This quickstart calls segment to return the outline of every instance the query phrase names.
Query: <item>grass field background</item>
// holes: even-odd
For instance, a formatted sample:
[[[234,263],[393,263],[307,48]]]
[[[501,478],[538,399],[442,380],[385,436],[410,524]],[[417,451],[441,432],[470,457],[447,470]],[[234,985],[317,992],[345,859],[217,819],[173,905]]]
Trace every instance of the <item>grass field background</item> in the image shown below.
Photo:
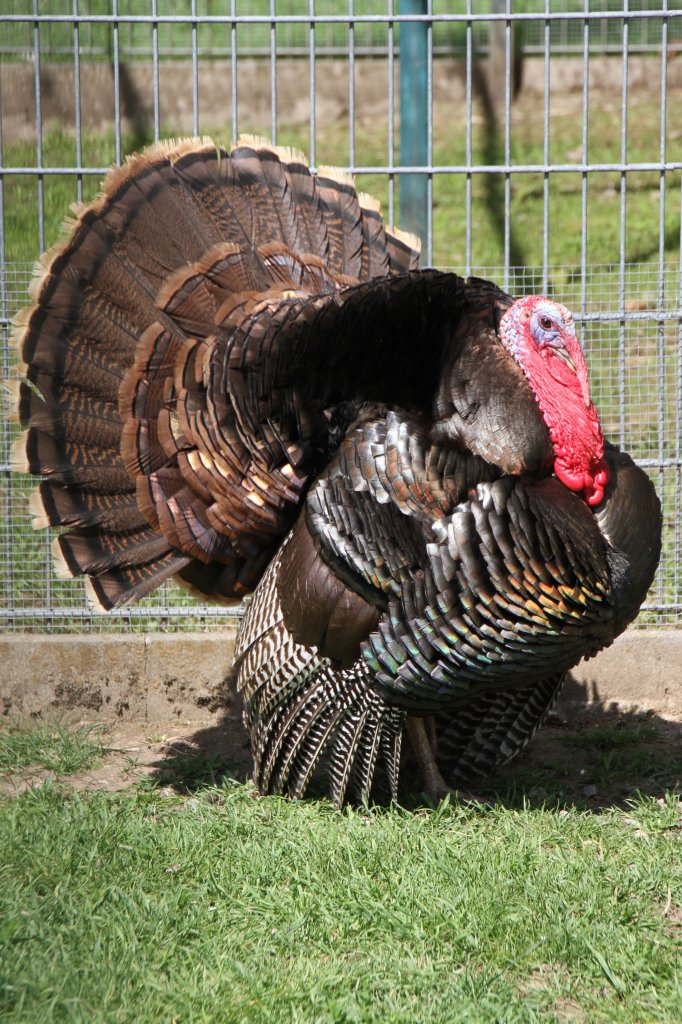
[[[107,760],[106,738],[49,724],[0,731],[0,1017],[9,1024],[149,1021],[212,1022],[477,1022],[562,1022],[675,1023],[682,1019],[682,872],[680,868],[680,746],[658,740],[656,723],[635,720],[570,730],[564,735],[564,753],[547,766],[526,761],[491,784],[482,804],[336,811],[325,802],[255,798],[249,785],[230,778],[229,767],[204,756],[170,762],[162,776],[136,782],[133,762],[128,787],[116,793],[75,788],[76,775]],[[11,787],[22,784],[28,771],[33,781],[20,795]],[[647,774],[646,795],[632,787]],[[580,794],[600,791],[599,803]]]
[[[133,16],[187,18],[194,12],[201,20],[210,17],[225,19],[224,23],[197,24],[196,47],[201,55],[220,55],[232,46],[232,28],[228,17],[260,18],[264,21],[236,25],[235,42],[241,53],[268,53],[272,42],[270,19],[274,13],[281,21],[275,26],[275,40],[279,53],[305,53],[310,44],[310,28],[307,22],[286,22],[287,17],[306,18],[311,12],[318,17],[374,16],[386,20],[389,13],[399,14],[399,0],[364,0],[353,7],[345,0],[268,0],[234,0],[228,5],[222,0],[119,0],[118,42],[123,60],[149,56],[154,45],[153,24],[125,21]],[[438,23],[438,15],[467,15],[467,0],[431,0],[430,8],[436,20],[433,30],[433,46],[436,53],[462,53],[466,45],[466,22]],[[5,0],[5,13],[28,16],[25,22],[0,24],[0,51],[6,59],[19,59],[34,46],[31,0]],[[599,13],[622,10],[622,0],[591,0],[591,48],[596,53],[615,52],[622,42],[622,23],[617,19],[599,19]],[[80,43],[89,59],[111,59],[114,47],[113,24],[85,21],[80,28]],[[193,45],[191,25],[160,23],[155,34],[160,56],[190,56]],[[513,14],[538,14],[538,19],[518,24],[525,46],[539,51],[544,46],[544,0],[515,0],[511,7]],[[51,59],[72,59],[73,27],[67,22],[46,23],[42,31],[42,45]],[[580,52],[583,42],[581,22],[556,19],[550,24],[550,44],[562,52]],[[660,16],[631,20],[630,43],[633,48],[655,50],[663,38]],[[349,41],[349,27],[342,22],[319,23],[315,29],[315,46],[323,52],[345,51]],[[359,22],[353,27],[355,45],[359,52],[372,51],[387,47],[387,22]],[[79,0],[78,13],[82,16],[111,16],[111,0]],[[70,15],[74,11],[72,0],[51,0],[49,7],[39,7],[39,14]],[[552,13],[585,11],[584,0],[563,0],[550,6]],[[474,23],[473,39],[478,48],[488,44],[488,22]],[[662,5],[652,0],[631,0],[630,11],[660,10]],[[478,0],[470,5],[473,15],[484,16],[492,11],[492,0]],[[668,40],[673,42],[682,38],[682,29],[675,20],[669,22]],[[682,8],[681,0],[669,0],[667,7],[671,13]]]

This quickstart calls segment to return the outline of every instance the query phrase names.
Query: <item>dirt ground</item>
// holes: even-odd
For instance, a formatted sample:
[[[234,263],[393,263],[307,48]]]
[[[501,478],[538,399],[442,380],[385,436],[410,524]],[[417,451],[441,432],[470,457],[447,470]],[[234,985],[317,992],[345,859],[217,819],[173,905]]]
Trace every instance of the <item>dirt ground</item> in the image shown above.
[[[574,708],[558,707],[525,752],[470,794],[476,799],[508,802],[513,790],[515,803],[521,798],[536,804],[570,805],[597,812],[612,806],[626,807],[628,800],[637,792],[658,796],[662,791],[682,787],[682,723],[662,718],[651,712],[624,712],[616,708],[591,705]],[[166,733],[155,724],[130,722],[104,726],[97,732],[107,750],[96,767],[72,776],[59,776],[59,782],[77,790],[120,791],[145,781],[163,792],[185,794],[198,791],[226,776],[245,782],[250,779],[251,761],[248,738],[237,715],[216,716],[213,722],[184,722]],[[56,778],[54,771],[27,770],[0,780],[0,790],[13,795]]]

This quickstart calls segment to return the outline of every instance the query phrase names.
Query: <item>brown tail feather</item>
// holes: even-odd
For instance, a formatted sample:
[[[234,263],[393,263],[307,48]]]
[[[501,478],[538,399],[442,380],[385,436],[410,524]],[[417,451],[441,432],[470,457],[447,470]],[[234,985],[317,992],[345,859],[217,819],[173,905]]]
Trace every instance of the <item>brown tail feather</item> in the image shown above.
[[[277,154],[268,147],[258,151],[240,141],[230,156],[237,168],[241,181],[250,193],[252,208],[257,219],[256,234],[260,243],[277,239],[294,251],[304,251],[305,236],[299,227],[295,199],[290,189],[285,169]]]
[[[97,610],[108,611],[117,606],[134,602],[146,596],[167,580],[179,574],[191,560],[187,557],[171,551],[148,564],[113,570],[100,574],[86,577],[86,588],[92,604]]]
[[[174,173],[177,180],[182,183],[185,191],[192,196],[197,213],[212,224],[215,232],[214,244],[230,240],[246,250],[267,239],[258,239],[255,219],[248,192],[244,187],[238,170],[227,151],[218,148],[207,140],[206,144],[200,145],[184,154],[174,162]]]
[[[54,554],[60,553],[63,560],[60,575],[75,576],[83,574],[94,575],[113,569],[121,569],[146,565],[169,552],[165,538],[148,526],[121,533],[105,531],[99,527],[68,530],[57,537]]]
[[[72,442],[102,448],[114,448],[119,442],[121,431],[121,420],[116,408],[109,403],[90,398],[78,390],[64,389],[61,407],[44,400],[25,383],[21,382],[18,396],[17,407],[19,421],[24,426],[30,425],[35,429],[51,435],[57,440],[67,438]]]
[[[398,274],[414,271],[418,269],[421,244],[420,239],[416,236],[399,230],[395,228],[389,228],[386,233],[386,241],[390,263],[390,272]]]
[[[91,527],[97,525],[106,530],[133,530],[146,525],[146,519],[139,510],[133,490],[115,494],[104,494],[64,487],[46,480],[34,492],[31,498],[30,509],[34,517],[34,529],[46,526],[72,526]]]
[[[317,183],[330,242],[329,264],[333,271],[356,279],[360,278],[362,267],[362,251],[363,245],[362,214],[352,177],[334,168],[320,168]]]
[[[141,596],[175,571],[190,586],[229,600],[254,587],[278,540],[288,530],[311,470],[312,445],[322,445],[327,420],[274,381],[282,369],[278,332],[309,305],[300,322],[302,331],[324,301],[333,301],[359,279],[403,270],[415,262],[412,242],[384,229],[376,202],[357,196],[350,177],[334,170],[312,177],[301,155],[246,137],[229,154],[206,139],[158,144],[110,172],[95,203],[76,209],[67,237],[44,256],[31,292],[35,305],[17,316],[16,338],[28,381],[18,392],[17,415],[28,431],[15,446],[14,468],[46,477],[32,503],[36,525],[67,525],[58,545],[62,569],[91,575],[97,604],[106,607]],[[270,413],[259,396],[280,388]]]
[[[314,177],[310,175],[304,155],[289,151],[281,153],[281,158],[285,160],[287,180],[296,203],[297,213],[303,240],[302,248],[298,252],[315,254],[327,265],[329,257],[329,239],[324,217],[320,204]]]
[[[386,235],[380,211],[380,204],[371,197],[361,193],[359,199],[361,208],[363,240],[361,268],[360,278],[364,280],[388,274],[390,267],[389,253],[386,244]]]
[[[191,593],[203,599],[207,598],[229,604],[233,604],[252,591],[260,578],[273,552],[268,552],[258,561],[253,559],[244,566],[237,560],[231,565],[221,565],[214,562],[208,564],[193,560],[178,573],[177,581]]]
[[[117,450],[110,448],[96,448],[70,442],[61,444],[52,435],[37,429],[32,428],[17,439],[12,451],[12,468],[18,472],[25,472],[46,476],[66,486],[93,490],[103,494],[112,494],[131,490],[131,482]]]

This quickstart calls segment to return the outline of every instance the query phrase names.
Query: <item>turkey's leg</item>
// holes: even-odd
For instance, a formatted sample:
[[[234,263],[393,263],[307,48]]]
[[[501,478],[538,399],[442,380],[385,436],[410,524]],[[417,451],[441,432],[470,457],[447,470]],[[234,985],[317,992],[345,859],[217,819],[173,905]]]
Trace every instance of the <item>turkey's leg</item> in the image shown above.
[[[435,800],[440,800],[456,792],[446,783],[437,765],[434,754],[434,750],[427,731],[425,719],[408,715],[406,719],[406,726],[409,738],[422,778],[422,787],[424,792]],[[435,738],[435,729],[431,729],[433,733]]]

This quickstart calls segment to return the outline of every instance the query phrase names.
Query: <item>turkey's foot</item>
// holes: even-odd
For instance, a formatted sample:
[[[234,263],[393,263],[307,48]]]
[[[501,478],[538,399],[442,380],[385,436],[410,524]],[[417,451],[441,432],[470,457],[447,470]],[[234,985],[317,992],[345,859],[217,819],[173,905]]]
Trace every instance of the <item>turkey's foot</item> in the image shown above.
[[[458,791],[449,786],[443,777],[436,762],[435,753],[435,730],[432,716],[428,719],[408,715],[406,719],[406,727],[410,742],[421,776],[421,791],[435,802],[439,802],[446,798],[460,798]]]
[[[446,798],[452,802],[482,804],[481,799],[466,791],[449,786],[439,769],[436,760],[436,739],[435,720],[432,715],[425,718],[414,717],[407,715],[406,726],[411,745],[421,776],[421,792],[436,805]]]

